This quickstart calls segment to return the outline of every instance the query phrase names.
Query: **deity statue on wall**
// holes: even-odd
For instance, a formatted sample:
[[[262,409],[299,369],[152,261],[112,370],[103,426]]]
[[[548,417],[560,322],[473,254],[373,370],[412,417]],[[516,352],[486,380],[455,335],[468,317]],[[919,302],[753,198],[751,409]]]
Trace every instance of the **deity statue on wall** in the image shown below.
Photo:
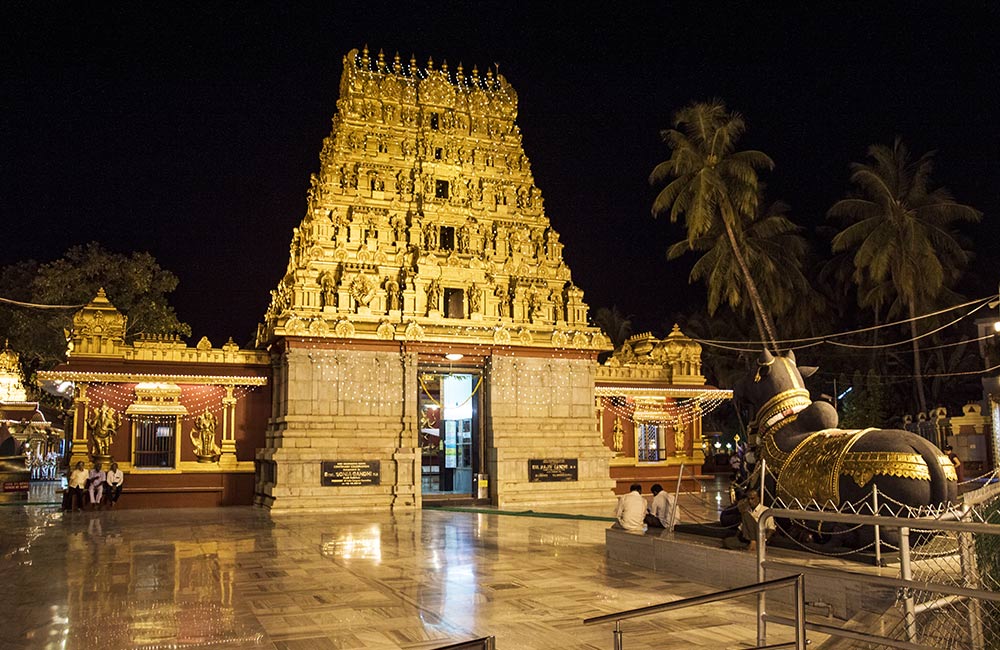
[[[336,279],[333,273],[326,271],[319,276],[319,281],[322,291],[322,297],[323,307],[335,307],[337,302]]]
[[[508,293],[503,286],[499,285],[494,289],[494,294],[498,299],[497,312],[499,317],[504,318],[509,317],[509,310]]]
[[[104,401],[100,407],[92,411],[88,423],[90,430],[95,458],[110,458],[110,450],[114,440],[114,436],[121,424],[121,415]]]
[[[463,253],[468,252],[470,235],[469,233],[469,229],[465,224],[458,229],[457,237],[458,241],[458,252]]]
[[[399,310],[401,302],[400,297],[400,283],[390,277],[385,281],[385,288],[387,295],[387,306],[390,311],[395,310]]]
[[[424,226],[423,235],[425,250],[435,250],[437,247],[438,227],[433,224],[429,223]]]
[[[350,286],[350,294],[359,305],[367,307],[375,295],[375,289],[371,281],[367,276],[359,274],[352,282]]]
[[[406,222],[405,217],[399,216],[394,218],[392,223],[395,240],[398,244],[406,244]]]
[[[565,306],[565,297],[562,291],[558,289],[552,291],[551,297],[554,305],[555,318],[558,322],[566,319]]]
[[[440,306],[441,287],[439,280],[432,280],[427,287],[426,292],[428,310],[438,310]]]
[[[204,463],[213,461],[221,451],[217,445],[215,439],[217,417],[206,408],[204,412],[197,417],[193,428],[189,435],[195,450],[195,454],[199,462]]]
[[[345,181],[346,187],[353,189],[357,189],[358,185],[358,174],[353,166],[348,166],[345,172]]]
[[[528,318],[531,320],[539,319],[542,317],[541,310],[541,300],[538,292],[534,290],[530,292],[528,299]]]
[[[685,432],[684,423],[682,417],[678,416],[673,424],[675,450],[674,452],[675,456],[682,456],[686,454],[685,441]]]
[[[481,311],[482,303],[481,292],[476,283],[473,283],[467,290],[470,313],[478,313]]]
[[[624,437],[624,429],[623,429],[620,416],[616,416],[613,425],[613,450],[619,453],[623,451]]]

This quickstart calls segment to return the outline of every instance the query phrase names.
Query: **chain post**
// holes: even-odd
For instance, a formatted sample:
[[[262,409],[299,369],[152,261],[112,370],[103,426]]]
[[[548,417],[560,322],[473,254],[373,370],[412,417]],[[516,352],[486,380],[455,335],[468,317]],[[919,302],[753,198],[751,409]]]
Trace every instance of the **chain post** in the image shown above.
[[[912,590],[907,587],[902,590],[902,596],[904,612],[904,620],[907,639],[910,643],[917,643],[917,635],[916,617]],[[912,569],[910,553],[910,527],[900,527],[900,566],[901,578],[908,581],[912,580]]]

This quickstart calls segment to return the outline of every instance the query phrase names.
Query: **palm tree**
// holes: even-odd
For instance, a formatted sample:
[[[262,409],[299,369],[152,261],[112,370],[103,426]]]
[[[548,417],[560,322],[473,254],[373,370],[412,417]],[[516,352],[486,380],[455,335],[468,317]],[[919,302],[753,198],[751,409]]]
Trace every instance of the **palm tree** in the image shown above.
[[[754,150],[736,151],[736,144],[745,130],[745,122],[740,114],[728,111],[720,100],[704,103],[694,103],[678,111],[674,118],[674,128],[662,131],[661,135],[671,150],[671,158],[655,166],[648,180],[654,186],[666,184],[655,199],[652,208],[653,217],[667,212],[674,223],[683,215],[687,232],[687,242],[691,245],[714,230],[725,232],[743,283],[747,289],[761,340],[773,347],[777,339],[768,313],[763,304],[738,238],[741,221],[754,217],[757,207],[759,186],[757,170],[773,168],[773,161],[764,153]]]
[[[833,253],[853,251],[854,279],[859,288],[858,300],[860,306],[873,309],[877,314],[886,307],[888,317],[904,313],[910,318],[914,375],[918,402],[921,413],[927,410],[915,316],[932,305],[957,278],[971,256],[961,245],[953,228],[957,222],[978,222],[983,215],[972,207],[956,203],[945,188],[930,189],[930,177],[934,152],[929,152],[914,160],[900,139],[896,138],[892,146],[874,145],[868,148],[869,163],[852,163],[850,180],[855,190],[854,194],[836,203],[828,212],[829,217],[843,221],[846,225],[832,240]]]
[[[812,321],[810,314],[822,311],[822,299],[813,289],[803,270],[808,247],[799,227],[788,218],[789,206],[783,202],[777,201],[758,210],[752,219],[743,219],[733,227],[739,247],[734,249],[721,223],[701,237],[676,243],[668,249],[667,259],[675,259],[689,251],[706,251],[692,267],[689,282],[704,280],[708,288],[708,313],[713,316],[720,305],[727,304],[736,314],[753,310],[734,250],[740,250],[751,272],[751,278],[763,295],[767,296],[771,315],[795,323],[795,331],[804,333]]]
[[[594,318],[594,323],[603,330],[611,340],[616,350],[632,335],[632,326],[631,315],[625,316],[616,305],[609,309],[604,307],[597,309]]]

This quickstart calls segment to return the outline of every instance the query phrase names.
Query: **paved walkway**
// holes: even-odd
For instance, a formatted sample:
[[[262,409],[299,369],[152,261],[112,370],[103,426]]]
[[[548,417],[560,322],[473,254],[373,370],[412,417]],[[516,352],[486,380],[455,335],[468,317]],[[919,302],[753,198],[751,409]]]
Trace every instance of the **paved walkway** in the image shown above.
[[[352,648],[432,648],[479,636],[496,635],[498,650],[533,648],[612,648],[611,626],[582,626],[582,618],[707,593],[708,587],[669,579],[605,559],[604,534],[607,522],[427,510],[408,514],[277,516],[249,507],[210,509],[62,513],[52,507],[0,508],[0,570],[3,574],[0,607],[8,619],[0,629],[0,647],[111,650],[118,648],[259,648],[285,650]],[[626,648],[745,648],[753,645],[753,602],[745,601],[624,622]]]

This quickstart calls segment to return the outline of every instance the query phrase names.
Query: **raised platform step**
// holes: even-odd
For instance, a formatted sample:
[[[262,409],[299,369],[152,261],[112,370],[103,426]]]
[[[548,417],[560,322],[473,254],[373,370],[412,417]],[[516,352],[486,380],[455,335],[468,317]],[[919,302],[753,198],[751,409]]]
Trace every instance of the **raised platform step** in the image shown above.
[[[755,553],[723,549],[717,540],[670,532],[640,534],[609,528],[606,532],[606,552],[609,559],[643,567],[655,572],[684,580],[726,589],[757,582],[757,558]],[[861,612],[883,612],[896,601],[894,589],[865,586],[846,578],[806,575],[806,600],[817,607],[828,608],[834,617],[843,621],[854,618]],[[856,573],[874,572],[877,568],[839,559],[768,547],[768,559],[793,561],[828,568],[842,567]],[[770,593],[767,599],[791,605],[793,595],[791,590]],[[773,579],[795,574],[793,570],[770,570],[766,577]]]

